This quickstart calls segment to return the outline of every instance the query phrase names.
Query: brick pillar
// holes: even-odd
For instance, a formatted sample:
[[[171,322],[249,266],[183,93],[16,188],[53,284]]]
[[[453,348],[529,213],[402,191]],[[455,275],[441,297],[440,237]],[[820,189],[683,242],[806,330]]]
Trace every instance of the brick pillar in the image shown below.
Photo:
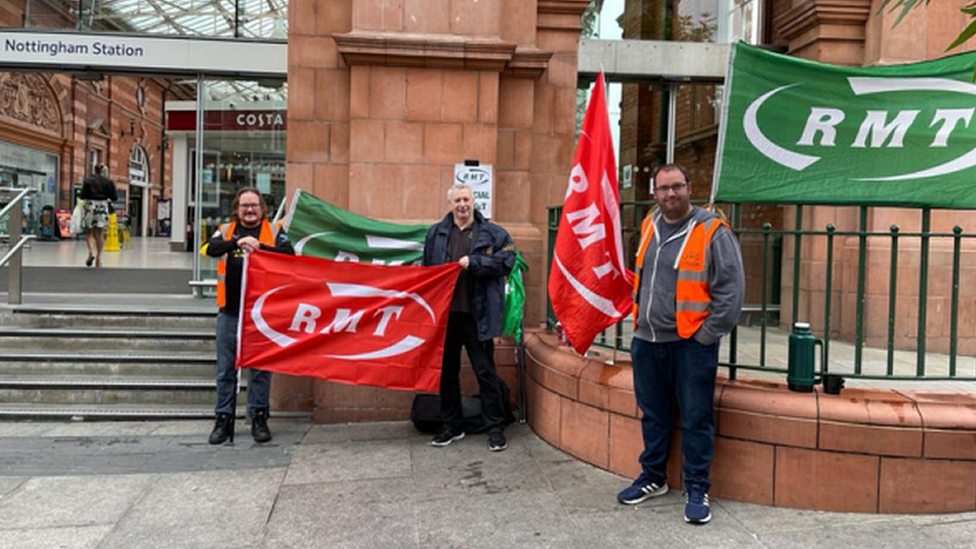
[[[290,9],[288,179],[289,192],[297,187],[359,214],[392,221],[432,223],[447,213],[446,192],[452,183],[454,164],[470,158],[495,167],[495,220],[509,230],[530,266],[527,282],[527,324],[536,324],[544,318],[546,206],[561,202],[573,153],[577,51],[581,16],[588,0],[401,0],[312,0],[296,3]],[[319,421],[377,420],[406,417],[413,394],[314,381],[315,418]]]

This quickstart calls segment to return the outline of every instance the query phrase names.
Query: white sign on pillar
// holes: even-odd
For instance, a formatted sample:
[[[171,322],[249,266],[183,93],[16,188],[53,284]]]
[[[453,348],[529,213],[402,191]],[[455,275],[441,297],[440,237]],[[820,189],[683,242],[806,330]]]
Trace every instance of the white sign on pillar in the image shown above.
[[[468,186],[472,189],[475,207],[487,219],[493,219],[493,169],[491,165],[468,166],[463,164],[455,164],[454,180],[455,184],[463,184]]]

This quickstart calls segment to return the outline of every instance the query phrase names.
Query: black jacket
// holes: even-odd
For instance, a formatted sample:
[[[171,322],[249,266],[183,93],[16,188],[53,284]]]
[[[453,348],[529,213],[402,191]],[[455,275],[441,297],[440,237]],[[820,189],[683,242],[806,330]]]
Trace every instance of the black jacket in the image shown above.
[[[501,334],[503,323],[505,276],[510,273],[514,265],[516,256],[514,243],[505,229],[485,219],[481,213],[474,209],[475,222],[472,231],[472,249],[469,255],[469,264],[468,271],[472,274],[474,315],[477,322],[479,340],[486,341]],[[449,261],[450,251],[449,240],[454,222],[452,213],[448,213],[443,220],[431,226],[426,235],[422,265],[429,266],[445,264]]]
[[[83,182],[83,186],[79,196],[83,199],[116,201],[118,199],[115,185],[111,180],[103,176],[93,174],[85,178]]]

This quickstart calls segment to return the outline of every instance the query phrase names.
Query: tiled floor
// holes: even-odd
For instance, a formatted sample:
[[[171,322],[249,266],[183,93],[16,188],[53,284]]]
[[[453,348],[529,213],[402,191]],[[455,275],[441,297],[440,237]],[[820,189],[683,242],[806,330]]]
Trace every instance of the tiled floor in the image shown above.
[[[103,252],[103,266],[108,267],[185,269],[193,269],[193,252],[171,252],[169,238],[145,237],[136,237],[122,247],[120,252]],[[23,263],[25,267],[36,267],[83,266],[89,250],[84,240],[65,240],[53,242],[33,241],[23,253]]]

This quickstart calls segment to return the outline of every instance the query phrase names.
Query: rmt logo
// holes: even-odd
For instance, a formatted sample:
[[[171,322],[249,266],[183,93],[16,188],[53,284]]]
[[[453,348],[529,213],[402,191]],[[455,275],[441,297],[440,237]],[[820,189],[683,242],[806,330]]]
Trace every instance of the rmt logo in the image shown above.
[[[769,137],[777,132],[774,124],[763,120],[762,107],[776,96],[802,84],[788,84],[769,91],[750,103],[742,119],[743,129],[750,143],[767,158],[789,169],[800,172],[830,156],[831,152],[842,148],[869,151],[898,151],[891,154],[912,154],[935,158],[933,165],[913,168],[910,173],[884,174],[865,174],[854,181],[905,181],[942,176],[962,171],[976,166],[976,150],[971,146],[974,139],[971,123],[976,109],[968,104],[976,94],[976,85],[945,78],[903,78],[849,77],[847,82],[854,97],[875,99],[882,108],[844,109],[825,103],[803,107],[790,103],[787,108],[806,119],[802,122],[794,118],[796,128],[802,128],[796,139],[789,143]],[[916,106],[908,94],[937,94],[948,101],[963,102],[956,106],[946,105],[924,111]],[[947,151],[948,158],[932,156],[939,151]],[[904,109],[894,103],[904,97],[909,97],[902,102]],[[961,147],[957,153],[951,148],[954,143]]]
[[[281,286],[266,292],[257,299],[251,311],[251,317],[258,331],[281,348],[307,344],[320,345],[326,358],[359,360],[394,357],[412,351],[425,343],[425,333],[436,328],[436,313],[423,298],[415,293],[351,283],[325,282],[324,286],[326,291],[312,295],[293,295],[304,291],[301,287]]]

